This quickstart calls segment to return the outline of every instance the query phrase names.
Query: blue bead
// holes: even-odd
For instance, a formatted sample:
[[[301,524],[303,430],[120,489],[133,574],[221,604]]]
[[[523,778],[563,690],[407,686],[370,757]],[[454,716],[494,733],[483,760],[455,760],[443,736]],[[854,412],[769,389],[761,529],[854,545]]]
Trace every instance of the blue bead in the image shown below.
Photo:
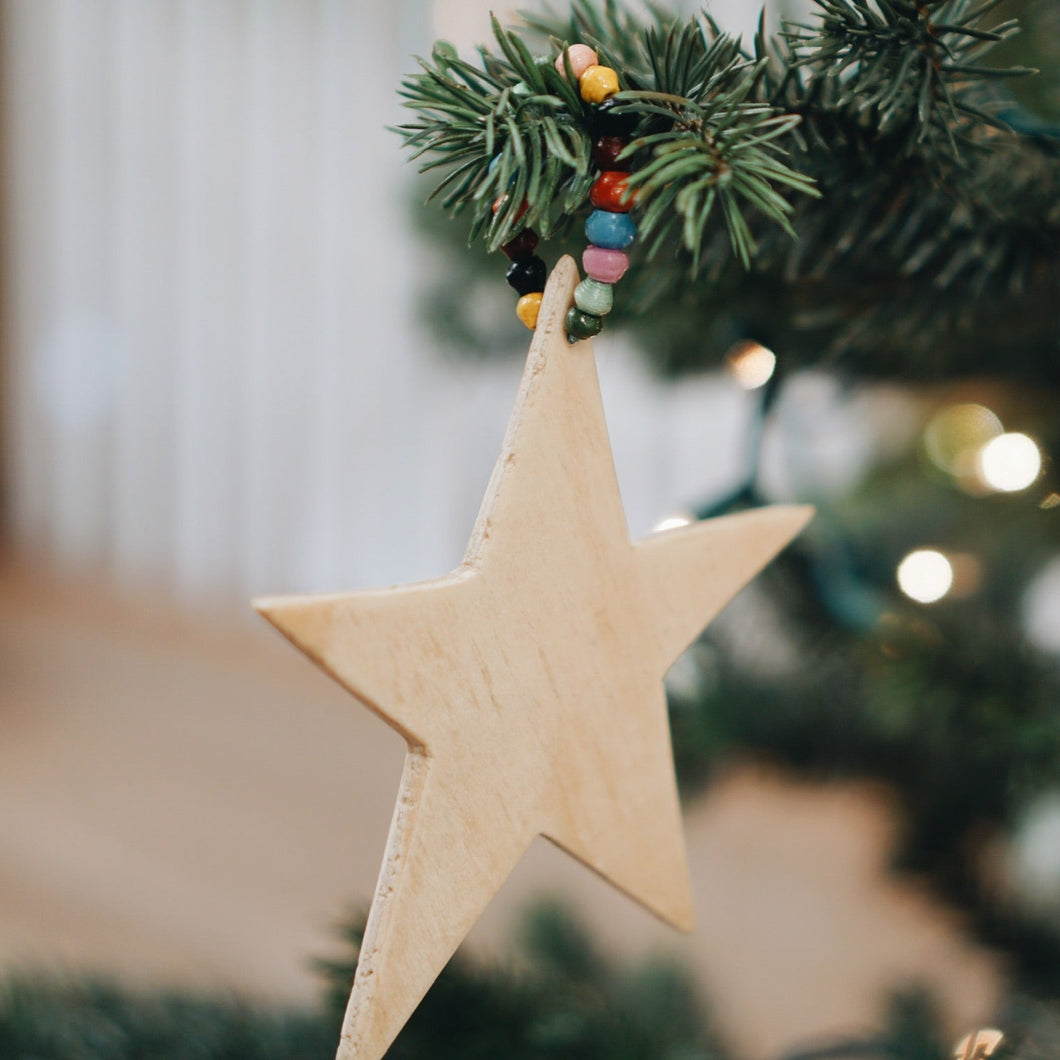
[[[596,246],[614,250],[622,250],[634,241],[637,231],[636,226],[627,213],[615,213],[598,209],[593,211],[587,220],[585,230],[588,240]]]

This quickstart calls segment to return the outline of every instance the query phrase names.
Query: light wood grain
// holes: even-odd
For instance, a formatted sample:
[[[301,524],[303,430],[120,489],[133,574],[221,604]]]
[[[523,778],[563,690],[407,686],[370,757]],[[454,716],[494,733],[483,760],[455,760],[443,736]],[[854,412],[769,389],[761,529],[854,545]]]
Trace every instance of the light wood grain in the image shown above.
[[[340,1060],[379,1060],[434,980],[537,834],[541,833],[665,920],[687,931],[692,927],[690,888],[662,681],[667,668],[729,599],[802,528],[812,511],[804,506],[776,506],[700,523],[631,543],[620,499],[590,342],[568,347],[562,321],[579,276],[572,260],[565,257],[550,278],[509,429],[461,568],[438,580],[386,590],[257,600],[258,610],[347,689],[405,737],[409,753],[338,1052]]]

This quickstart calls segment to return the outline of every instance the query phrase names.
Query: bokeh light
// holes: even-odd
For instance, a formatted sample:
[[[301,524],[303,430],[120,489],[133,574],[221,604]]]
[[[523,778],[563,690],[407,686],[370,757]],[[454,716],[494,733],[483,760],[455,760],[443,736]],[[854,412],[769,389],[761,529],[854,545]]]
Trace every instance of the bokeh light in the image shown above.
[[[918,549],[907,554],[897,568],[897,581],[900,589],[906,596],[920,603],[933,603],[945,597],[952,587],[954,575],[953,568],[948,558],[941,552],[931,549]]]
[[[953,578],[951,587],[947,594],[952,599],[964,599],[973,595],[981,588],[983,579],[983,564],[977,556],[962,552],[948,552],[945,557],[951,566]]]
[[[978,456],[978,472],[984,485],[994,490],[1002,492],[1017,492],[1030,486],[1040,475],[1042,464],[1041,452],[1033,439],[1024,433],[1011,432],[1002,434],[988,442],[980,450]]]
[[[1029,584],[1024,594],[1022,604],[1022,619],[1026,636],[1031,643],[1040,650],[1060,655],[1060,557],[1049,562]]]
[[[1019,902],[1027,910],[1048,917],[1055,925],[1060,926],[1060,790],[1054,789],[1043,794],[1030,804],[1017,825],[1011,848],[1009,869]]]
[[[973,473],[976,455],[985,444],[1003,433],[1002,421],[992,410],[980,404],[963,403],[947,406],[932,416],[924,430],[924,446],[929,459],[942,470],[959,477]]]
[[[729,371],[742,388],[750,390],[758,388],[766,384],[774,373],[776,365],[776,356],[772,351],[757,342],[747,341],[738,344],[726,355]]]

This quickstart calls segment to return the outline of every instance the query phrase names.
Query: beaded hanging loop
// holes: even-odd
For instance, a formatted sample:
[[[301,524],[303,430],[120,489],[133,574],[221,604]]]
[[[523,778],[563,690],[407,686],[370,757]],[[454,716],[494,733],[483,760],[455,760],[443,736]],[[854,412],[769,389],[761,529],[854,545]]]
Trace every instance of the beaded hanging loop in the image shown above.
[[[613,308],[613,287],[630,266],[626,249],[636,239],[637,227],[628,214],[634,202],[628,188],[629,164],[619,157],[629,144],[629,138],[621,133],[623,122],[607,122],[606,105],[620,89],[617,71],[600,64],[595,50],[584,44],[572,44],[555,61],[556,70],[565,78],[570,71],[578,82],[581,98],[596,107],[601,134],[594,143],[591,158],[598,174],[588,194],[593,208],[584,228],[589,244],[582,256],[582,269],[586,278],[575,288],[574,301],[564,320],[569,343],[594,336],[602,330],[604,318]],[[511,262],[505,277],[520,296],[516,310],[517,316],[531,331],[536,327],[547,270],[544,261],[536,254],[538,235],[528,227],[500,248]],[[507,197],[502,195],[492,206],[495,214]],[[528,204],[523,204],[519,215],[526,211]]]
[[[604,317],[613,308],[613,286],[625,273],[630,263],[625,249],[635,240],[637,230],[628,213],[633,204],[627,183],[629,166],[618,158],[630,142],[622,135],[604,134],[594,143],[591,160],[599,173],[590,190],[590,201],[594,209],[586,222],[585,231],[590,244],[583,253],[582,264],[586,278],[575,288],[574,303],[564,320],[568,341],[572,343],[594,336],[602,330]],[[600,107],[619,91],[618,74],[611,68],[600,65],[595,50],[583,44],[573,44],[554,61],[557,71],[565,77],[569,69],[577,79],[582,100]]]

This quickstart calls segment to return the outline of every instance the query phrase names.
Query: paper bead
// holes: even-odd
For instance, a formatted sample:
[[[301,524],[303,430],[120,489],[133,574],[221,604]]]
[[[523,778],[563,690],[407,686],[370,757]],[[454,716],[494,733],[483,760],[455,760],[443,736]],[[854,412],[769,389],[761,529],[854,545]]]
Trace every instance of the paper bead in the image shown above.
[[[590,47],[583,44],[576,44],[567,48],[565,54],[569,60],[570,66],[576,80],[580,79],[587,70],[597,65],[599,60],[596,52]],[[566,69],[563,52],[555,61],[555,67],[562,77],[566,75]]]
[[[581,281],[574,290],[574,302],[577,307],[586,313],[602,317],[611,311],[613,307],[613,290],[611,285],[590,277]]]
[[[522,296],[517,303],[516,312],[518,318],[529,330],[535,330],[542,300],[542,292],[532,292]]]
[[[607,171],[600,174],[590,189],[590,201],[597,208],[613,212],[623,213],[629,211],[634,204],[632,195],[627,196],[627,190],[628,174],[617,171]]]
[[[572,343],[578,340],[589,338],[601,333],[603,322],[601,317],[587,313],[575,306],[569,309],[565,318],[565,328],[567,333],[568,341]]]
[[[618,213],[597,209],[590,214],[585,227],[586,236],[591,243],[603,248],[621,250],[628,246],[634,241],[637,231],[635,223],[624,213]]]
[[[582,257],[582,267],[587,276],[606,284],[613,284],[618,282],[628,269],[630,262],[628,255],[620,250],[610,249],[591,245],[584,250]]]
[[[595,65],[588,68],[581,76],[579,80],[579,87],[581,96],[586,102],[598,104],[604,102],[619,91],[618,77],[615,70],[605,66]]]
[[[521,260],[513,261],[506,273],[506,278],[509,285],[521,295],[543,291],[547,274],[547,268],[544,261],[539,257],[533,256]]]

